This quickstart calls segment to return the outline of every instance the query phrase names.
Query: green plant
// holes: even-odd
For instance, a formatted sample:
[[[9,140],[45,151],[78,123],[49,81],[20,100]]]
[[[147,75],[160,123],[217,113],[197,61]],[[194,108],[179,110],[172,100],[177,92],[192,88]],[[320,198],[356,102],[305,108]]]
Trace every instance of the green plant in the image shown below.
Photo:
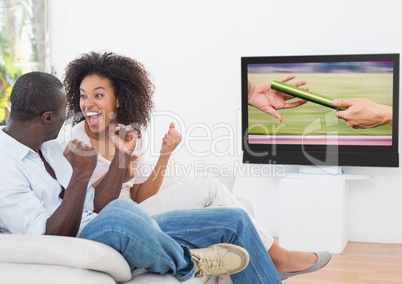
[[[44,59],[45,49],[43,40],[45,32],[45,0],[0,0],[0,125],[6,123],[8,116],[10,105],[9,99],[12,87],[17,78],[26,72],[40,69],[42,72],[44,68]],[[25,52],[28,48],[29,53]]]
[[[8,117],[9,110],[10,104],[9,99],[11,92],[12,86],[15,81],[22,73],[22,69],[14,65],[10,55],[7,48],[8,42],[0,36],[0,47],[2,52],[0,54],[0,125],[5,124]]]

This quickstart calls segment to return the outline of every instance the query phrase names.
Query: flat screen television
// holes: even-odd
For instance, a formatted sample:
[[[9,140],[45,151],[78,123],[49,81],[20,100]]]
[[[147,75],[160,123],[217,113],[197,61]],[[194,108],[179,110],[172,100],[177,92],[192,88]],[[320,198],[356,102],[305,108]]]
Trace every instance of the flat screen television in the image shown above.
[[[399,54],[383,54],[311,55],[289,56],[273,56],[241,57],[242,136],[243,163],[272,164],[284,165],[337,166],[399,167],[398,139],[399,99]],[[248,104],[248,86],[249,82],[253,85],[268,83],[273,87],[272,83],[293,74],[297,77],[286,83],[291,84],[305,79],[308,83],[297,88],[317,96],[322,96],[331,103],[333,99],[365,98],[392,108],[392,126],[380,126],[369,128],[356,129],[347,125],[345,121],[336,116],[336,107],[327,106],[311,101],[297,107],[277,110],[282,117],[282,122],[273,116]],[[290,102],[301,99],[296,97],[286,102]]]

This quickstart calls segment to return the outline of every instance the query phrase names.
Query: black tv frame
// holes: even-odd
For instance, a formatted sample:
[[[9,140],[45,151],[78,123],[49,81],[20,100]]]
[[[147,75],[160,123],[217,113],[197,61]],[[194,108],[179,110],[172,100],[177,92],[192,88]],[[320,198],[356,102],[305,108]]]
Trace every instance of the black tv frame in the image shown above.
[[[328,166],[389,167],[399,167],[399,79],[400,55],[396,53],[383,53],[379,54],[343,54],[325,55],[255,56],[241,57],[241,72],[242,138],[243,163],[266,164],[301,165]],[[250,144],[248,141],[248,128],[249,124],[248,109],[248,64],[279,63],[326,62],[346,62],[348,61],[392,61],[394,66],[393,75],[393,113],[392,142],[392,146],[338,145],[336,152],[331,152],[326,145],[308,145],[268,144]],[[306,153],[319,160],[312,162],[310,158],[306,156]],[[336,155],[336,159],[326,159],[332,155]]]

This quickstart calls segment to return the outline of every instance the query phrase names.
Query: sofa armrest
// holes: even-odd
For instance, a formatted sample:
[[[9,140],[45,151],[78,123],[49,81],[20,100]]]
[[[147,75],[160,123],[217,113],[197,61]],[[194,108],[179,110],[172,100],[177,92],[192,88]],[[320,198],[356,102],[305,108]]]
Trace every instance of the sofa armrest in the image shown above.
[[[111,276],[116,282],[120,283],[125,282],[131,279],[131,271],[127,263],[120,253],[108,246],[97,242],[79,238],[43,235],[37,236],[28,235],[0,234],[0,263],[29,264],[39,264],[65,266],[103,272]]]

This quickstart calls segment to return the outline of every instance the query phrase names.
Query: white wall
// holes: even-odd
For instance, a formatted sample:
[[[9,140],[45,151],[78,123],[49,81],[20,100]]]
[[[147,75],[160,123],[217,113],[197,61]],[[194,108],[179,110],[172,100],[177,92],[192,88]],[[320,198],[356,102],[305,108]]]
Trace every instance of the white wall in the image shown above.
[[[397,0],[343,0],[333,1],[311,0],[266,1],[250,0],[170,0],[113,0],[59,0],[51,1],[51,59],[57,75],[61,77],[68,62],[83,53],[93,50],[106,50],[130,56],[142,62],[149,71],[156,86],[156,108],[151,131],[153,148],[159,148],[161,138],[171,119],[175,121],[186,140],[173,158],[174,162],[185,163],[196,170],[213,165],[215,169],[225,173],[229,167],[237,169],[236,194],[248,197],[255,204],[257,217],[267,228],[272,235],[277,235],[278,225],[278,179],[267,177],[270,168],[255,166],[245,173],[241,167],[240,136],[240,56],[364,53],[400,53],[402,49],[401,31],[402,21],[400,14],[402,2]],[[402,169],[362,168],[344,168],[349,173],[360,173],[375,176],[370,180],[350,182],[350,240],[359,241],[402,243],[402,190],[399,186],[402,174]]]

